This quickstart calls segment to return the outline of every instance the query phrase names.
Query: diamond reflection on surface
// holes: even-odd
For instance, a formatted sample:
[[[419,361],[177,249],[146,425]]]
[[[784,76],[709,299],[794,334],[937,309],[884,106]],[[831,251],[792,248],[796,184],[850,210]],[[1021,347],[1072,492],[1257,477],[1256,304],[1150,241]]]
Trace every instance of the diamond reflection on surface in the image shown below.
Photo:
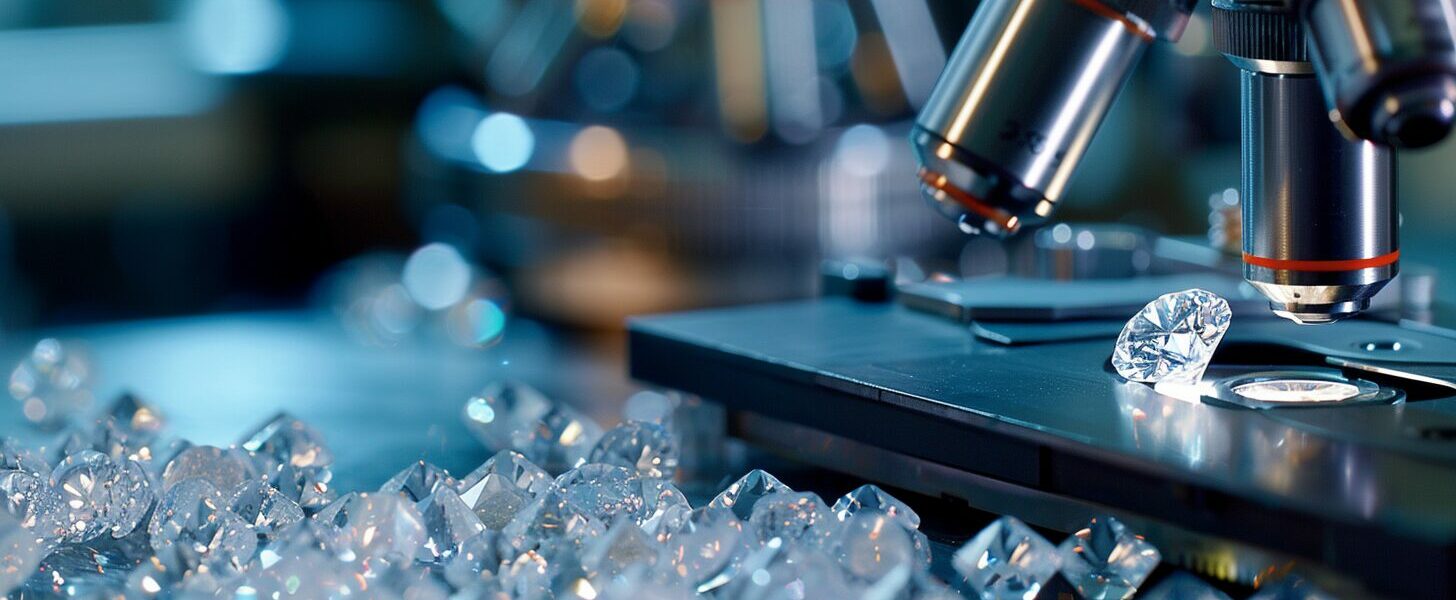
[[[1234,387],[1233,392],[1248,399],[1269,402],[1306,403],[1337,402],[1351,398],[1359,394],[1357,386],[1348,383],[1310,379],[1285,379],[1245,383]]]

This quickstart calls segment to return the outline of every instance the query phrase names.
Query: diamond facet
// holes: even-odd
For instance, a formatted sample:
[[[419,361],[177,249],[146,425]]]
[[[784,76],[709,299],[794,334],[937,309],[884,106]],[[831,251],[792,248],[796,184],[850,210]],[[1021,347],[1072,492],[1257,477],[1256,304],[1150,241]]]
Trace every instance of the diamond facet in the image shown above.
[[[166,465],[162,475],[162,483],[163,491],[169,490],[178,483],[187,479],[196,478],[206,479],[218,490],[234,490],[245,481],[258,475],[252,462],[243,451],[236,449],[224,449],[212,446],[193,446],[182,451]]]
[[[391,559],[413,558],[426,539],[423,518],[413,503],[395,493],[350,493],[341,497],[314,517],[315,521],[335,527],[343,534],[344,541],[361,556]]]
[[[893,517],[872,512],[863,512],[849,518],[831,536],[831,554],[853,578],[866,583],[873,583],[881,580],[897,567],[907,566],[914,570],[929,566],[917,560],[914,545],[909,531],[902,527]]]
[[[206,564],[213,570],[225,568],[241,569],[252,557],[257,545],[257,536],[242,519],[228,509],[226,499],[207,479],[191,478],[177,483],[168,490],[158,504],[148,528],[150,543],[159,556],[171,557],[189,569]]]
[[[551,487],[554,479],[544,470],[533,463],[520,453],[513,450],[502,450],[483,463],[469,474],[461,479],[460,490],[463,494],[490,474],[499,474],[507,481],[533,498]]]
[[[469,399],[464,408],[465,425],[484,445],[493,450],[515,449],[550,472],[557,473],[581,465],[602,434],[600,426],[584,415],[568,407],[555,403],[533,388],[520,382],[496,382],[488,386],[479,394]]]
[[[911,530],[918,530],[921,518],[910,507],[874,484],[865,484],[846,494],[836,501],[832,509],[838,519],[844,521],[857,514],[866,513],[880,514],[893,518],[904,527]]]
[[[1084,598],[1096,600],[1130,598],[1161,561],[1160,553],[1149,543],[1127,530],[1125,526],[1113,517],[1095,517],[1087,527],[1074,533],[1059,546],[1062,564],[1062,573]]]
[[[953,565],[969,586],[985,600],[1017,599],[1034,598],[1059,569],[1060,561],[1056,547],[1014,517],[1002,517],[985,528],[957,551],[953,558]]]
[[[260,542],[270,542],[302,521],[305,517],[301,507],[268,483],[255,479],[244,483],[235,490],[231,498],[230,509],[246,522],[258,536]]]
[[[746,531],[743,523],[729,509],[709,506],[692,511],[678,529],[658,535],[668,552],[673,570],[695,586],[699,592],[706,592],[726,584],[738,571],[738,567],[749,552],[751,534]]]
[[[827,537],[831,521],[837,523],[827,505],[817,494],[810,492],[784,492],[765,496],[755,503],[749,522],[758,540],[765,543],[774,538],[782,538],[785,542],[796,541],[816,542]]]
[[[295,467],[323,467],[332,463],[333,457],[320,434],[301,421],[286,413],[279,413],[252,433],[244,437],[239,447],[279,463],[291,465]]]
[[[1150,590],[1136,597],[1143,600],[1231,600],[1230,596],[1212,587],[1197,577],[1184,572],[1178,572],[1172,574]]]
[[[417,505],[422,516],[425,532],[425,540],[417,554],[418,561],[429,563],[441,563],[449,561],[458,549],[461,543],[485,531],[485,527],[477,516],[461,499],[451,487],[441,486]]]
[[[572,505],[578,510],[604,523],[611,522],[623,514],[638,523],[645,517],[645,503],[641,478],[633,472],[621,467],[603,464],[589,464],[566,472],[556,479],[556,488],[551,494],[559,494],[562,500]]]
[[[466,490],[459,498],[474,512],[484,526],[493,530],[499,530],[505,527],[525,505],[531,501],[531,497],[524,491],[517,487],[500,474],[490,473]]]
[[[742,521],[750,518],[755,503],[761,498],[769,494],[783,492],[792,492],[793,490],[766,471],[754,469],[726,488],[710,501],[709,506],[728,508]]]
[[[591,463],[606,463],[634,470],[642,477],[665,479],[672,479],[676,472],[679,458],[676,440],[663,425],[637,421],[628,421],[604,434],[587,459]]]
[[[421,460],[413,463],[395,475],[381,486],[379,492],[391,492],[398,493],[412,502],[419,502],[431,494],[440,486],[454,487],[459,484],[447,471],[430,463]]]
[[[1198,383],[1229,325],[1231,314],[1228,302],[1216,295],[1200,288],[1164,295],[1152,301],[1128,321],[1116,342],[1111,362],[1118,373],[1128,380],[1143,382],[1159,382]]]

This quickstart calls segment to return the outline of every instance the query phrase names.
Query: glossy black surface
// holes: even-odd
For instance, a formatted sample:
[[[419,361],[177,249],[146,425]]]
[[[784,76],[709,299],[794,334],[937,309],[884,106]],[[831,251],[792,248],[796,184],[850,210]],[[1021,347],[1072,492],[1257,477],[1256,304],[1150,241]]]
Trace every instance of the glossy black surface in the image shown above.
[[[1106,368],[1111,338],[1011,347],[978,340],[963,325],[896,305],[823,300],[641,318],[632,323],[630,362],[634,377],[720,400],[734,409],[760,414],[1023,488],[1148,516],[1192,530],[1306,558],[1358,579],[1376,591],[1406,596],[1455,591],[1451,565],[1456,557],[1456,444],[1439,432],[1456,431],[1456,402],[1438,385],[1405,405],[1253,411],[1222,408],[1163,396],[1145,385],[1123,382]],[[1376,333],[1435,346],[1451,341],[1379,323],[1361,322],[1309,329],[1269,319],[1236,319],[1217,363],[1283,356],[1294,364],[1309,363],[1314,348],[1349,346]]]

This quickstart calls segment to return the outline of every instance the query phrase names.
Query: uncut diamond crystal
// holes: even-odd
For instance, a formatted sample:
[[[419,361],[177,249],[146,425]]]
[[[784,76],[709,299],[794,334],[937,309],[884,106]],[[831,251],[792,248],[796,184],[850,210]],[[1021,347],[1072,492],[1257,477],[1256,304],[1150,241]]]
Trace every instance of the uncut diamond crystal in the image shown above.
[[[245,436],[239,446],[244,449],[278,463],[299,467],[323,467],[332,463],[333,457],[320,434],[301,421],[286,413],[278,413],[251,434]]]
[[[593,449],[588,459],[590,463],[606,463],[634,470],[642,477],[672,479],[676,472],[679,459],[678,445],[673,437],[664,425],[637,421],[628,421],[604,434]]]
[[[910,507],[875,485],[867,483],[846,494],[835,502],[832,510],[840,521],[846,521],[852,516],[863,513],[881,514],[891,518],[907,529],[918,530],[921,518]]]
[[[466,426],[484,445],[495,451],[514,449],[551,472],[558,473],[583,464],[588,454],[602,434],[601,427],[589,418],[568,407],[553,402],[534,388],[519,382],[494,382],[467,401],[462,413]]]
[[[927,565],[918,561],[914,544],[909,531],[902,527],[892,516],[870,512],[864,512],[850,517],[831,537],[830,553],[853,579],[868,583],[878,582],[896,568],[907,566],[913,570]]]
[[[742,576],[733,579],[719,597],[734,598],[848,598],[858,597],[845,579],[842,569],[824,554],[809,546],[790,543],[780,539],[773,539],[745,559]]]
[[[723,585],[733,578],[750,550],[751,533],[746,531],[743,523],[729,509],[709,506],[692,511],[677,530],[658,534],[667,550],[672,570],[694,585],[698,591],[704,593]]]
[[[379,492],[393,492],[401,495],[412,502],[418,503],[434,492],[436,488],[441,486],[453,488],[459,484],[446,470],[427,462],[421,460],[413,463],[384,483],[380,488]]]
[[[505,527],[525,505],[532,499],[526,492],[517,487],[500,474],[490,473],[467,489],[460,497],[467,507],[474,512],[484,526],[492,530],[499,530]]]
[[[566,472],[556,479],[556,488],[551,494],[559,494],[562,499],[583,513],[605,523],[611,522],[623,514],[638,523],[645,518],[646,512],[641,478],[627,469],[607,464],[589,464]]]
[[[459,545],[455,553],[448,559],[444,572],[446,580],[458,589],[465,589],[479,583],[492,580],[500,562],[496,549],[498,532],[487,530],[464,541]]]
[[[550,488],[554,479],[544,470],[533,463],[520,453],[513,450],[502,450],[487,460],[461,480],[460,489],[463,494],[491,474],[497,474],[533,499]]]
[[[1166,578],[1154,588],[1137,596],[1140,600],[1231,600],[1230,596],[1212,587],[1197,577],[1184,572],[1177,572]]]
[[[527,554],[548,558],[560,552],[578,553],[587,541],[605,533],[605,527],[601,521],[565,501],[557,493],[547,493],[522,509],[502,531],[498,541],[498,550],[503,560],[510,561],[519,560]]]
[[[1060,559],[1056,547],[1014,517],[1002,517],[985,528],[957,551],[953,558],[953,565],[969,586],[984,600],[1022,600],[1035,597],[1060,568]]]
[[[755,504],[760,498],[773,493],[794,491],[766,471],[756,469],[751,471],[722,491],[710,501],[709,506],[731,509],[740,520],[746,520],[750,518]]]
[[[7,594],[29,578],[39,565],[48,548],[44,544],[38,543],[33,532],[22,525],[20,521],[0,510],[0,595]]]
[[[1098,600],[1130,598],[1156,567],[1161,559],[1160,553],[1148,542],[1127,530],[1123,524],[1112,517],[1095,517],[1086,527],[1074,533],[1063,542],[1059,548],[1064,576],[1085,599]]]
[[[172,557],[189,569],[205,564],[214,570],[226,567],[238,570],[250,560],[257,546],[257,536],[242,519],[228,509],[226,498],[207,480],[196,477],[179,482],[166,492],[154,511],[148,530],[151,545],[159,556]]]
[[[156,500],[155,494],[143,467],[135,460],[123,459],[119,464],[119,469],[111,486],[111,496],[107,510],[111,519],[111,536],[116,539],[128,536],[139,527]]]
[[[69,456],[52,472],[50,482],[52,491],[60,498],[64,531],[64,542],[82,542],[97,538],[110,530],[117,522],[111,506],[112,494],[111,489],[120,475],[118,467],[106,455],[90,450],[86,450]]]
[[[416,556],[417,560],[427,563],[444,563],[450,560],[463,542],[484,532],[485,527],[477,516],[461,499],[451,487],[441,486],[417,505],[422,516],[425,532],[425,540]]]
[[[344,540],[363,557],[398,558],[413,558],[426,539],[423,518],[414,504],[398,494],[390,493],[349,493],[341,497],[314,517],[318,522],[333,526],[344,534]]]
[[[9,437],[0,440],[0,472],[9,471],[22,471],[41,476],[49,476],[50,466],[36,451],[14,439]]]
[[[1229,326],[1231,313],[1228,303],[1217,295],[1200,288],[1162,295],[1148,304],[1128,321],[1117,340],[1111,361],[1118,373],[1128,380],[1152,383],[1166,381],[1191,384],[1198,382]]]
[[[270,542],[299,523],[305,518],[302,508],[271,485],[261,480],[250,480],[237,488],[230,499],[230,509],[247,523],[256,534],[260,542]]]
[[[184,480],[196,478],[205,479],[218,490],[234,490],[245,481],[258,475],[252,462],[243,451],[236,449],[224,449],[212,446],[192,446],[182,451],[166,465],[162,475],[162,487],[164,492]]]
[[[799,541],[814,542],[824,538],[830,533],[829,526],[831,522],[837,522],[827,505],[817,494],[810,492],[788,492],[773,494],[763,497],[755,503],[749,522],[751,528],[759,541],[765,543],[774,538],[780,538],[786,541]]]
[[[1248,598],[1250,600],[1334,600],[1335,596],[1326,592],[1307,580],[1297,576],[1288,576],[1271,584],[1264,586],[1256,593]]]
[[[38,536],[53,539],[61,538],[66,534],[66,530],[59,498],[51,489],[47,479],[32,473],[23,471],[0,472],[0,499],[5,513],[19,521],[22,525],[35,531]]]
[[[624,516],[617,519],[608,529],[607,534],[589,541],[585,546],[582,557],[582,563],[590,572],[609,577],[616,577],[621,575],[634,565],[654,566],[663,558],[663,549],[637,525]]]

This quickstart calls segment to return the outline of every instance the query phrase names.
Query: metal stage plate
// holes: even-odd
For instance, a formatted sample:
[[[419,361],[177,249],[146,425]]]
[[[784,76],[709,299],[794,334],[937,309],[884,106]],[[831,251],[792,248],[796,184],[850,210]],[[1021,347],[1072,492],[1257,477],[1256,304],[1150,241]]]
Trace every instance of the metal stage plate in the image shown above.
[[[958,498],[979,509],[1015,515],[1050,529],[1071,532],[1096,512],[1110,512],[1136,523],[1170,560],[1207,574],[1244,582],[1292,567],[1350,593],[1445,598],[1456,594],[1456,402],[1452,366],[1412,361],[1412,348],[1433,361],[1450,363],[1456,353],[1432,352],[1456,340],[1385,323],[1357,322],[1317,328],[1295,326],[1271,319],[1236,317],[1215,365],[1288,363],[1348,367],[1408,393],[1406,404],[1263,410],[1227,408],[1165,396],[1142,384],[1124,382],[1107,368],[1112,338],[1006,346],[977,338],[966,325],[890,303],[866,303],[840,297],[799,302],[637,318],[630,325],[630,364],[633,377],[719,401],[736,413],[736,434],[806,460],[933,495]],[[1403,340],[1404,355],[1381,341]]]

